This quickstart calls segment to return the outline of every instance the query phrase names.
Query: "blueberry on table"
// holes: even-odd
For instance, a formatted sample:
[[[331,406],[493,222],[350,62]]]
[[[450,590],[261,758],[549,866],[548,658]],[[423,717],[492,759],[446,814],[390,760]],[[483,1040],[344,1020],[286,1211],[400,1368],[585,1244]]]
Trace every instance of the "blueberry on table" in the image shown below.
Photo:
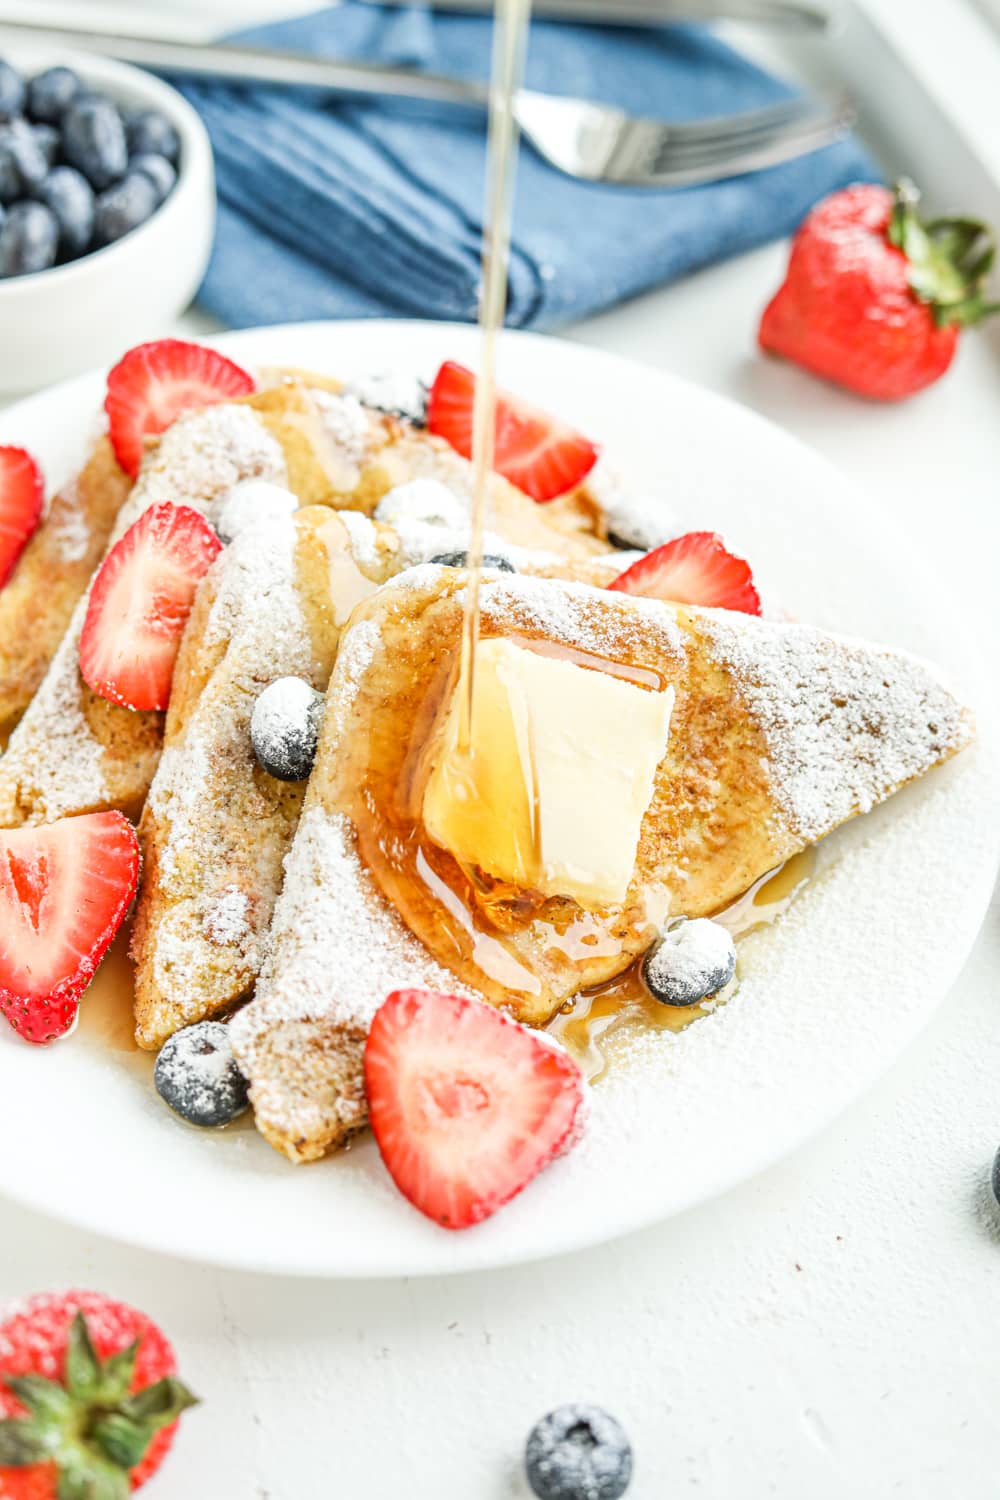
[[[527,1440],[525,1462],[528,1481],[537,1500],[619,1500],[630,1484],[633,1466],[632,1449],[626,1434],[618,1421],[600,1408],[581,1404],[570,1404],[552,1411],[533,1428]]]
[[[153,184],[157,194],[157,205],[161,204],[169,195],[177,181],[177,172],[166,157],[152,153],[139,153],[129,159],[129,173],[140,172],[147,176]]]
[[[642,961],[642,978],[652,997],[663,1004],[678,1006],[694,1005],[718,993],[729,983],[735,973],[736,953],[732,935],[720,924],[705,918],[683,919],[671,925]]]
[[[466,568],[468,564],[468,554],[465,550],[456,552],[437,554],[429,560],[432,564],[457,568]],[[517,571],[509,559],[501,555],[493,554],[484,554],[482,561],[483,568],[513,573]]]
[[[55,125],[61,120],[82,90],[83,86],[77,74],[69,67],[57,66],[48,69],[31,80],[28,88],[26,112],[31,120],[40,123]]]
[[[279,780],[294,782],[308,778],[314,763],[324,701],[324,697],[300,677],[284,677],[270,684],[257,698],[251,717],[250,735],[256,757],[263,771]]]
[[[96,246],[104,246],[113,243],[140,226],[150,218],[158,206],[157,191],[150,178],[143,173],[130,171],[124,179],[97,197],[94,224],[94,237]]]
[[[50,170],[56,165],[61,153],[61,134],[56,126],[47,124],[34,124],[32,128],[32,133],[36,142],[40,149]]]
[[[8,203],[16,199],[32,196],[48,174],[49,163],[32,127],[22,120],[15,120],[0,126],[0,196]]]
[[[73,167],[59,166],[52,171],[39,190],[37,196],[55,215],[59,228],[59,254],[66,259],[73,259],[87,252],[93,238],[95,211],[95,195],[85,177]]]
[[[0,279],[36,273],[49,269],[55,263],[58,251],[59,233],[58,221],[50,209],[41,203],[27,201],[18,203],[11,207],[0,231]]]
[[[12,120],[23,112],[27,90],[23,77],[7,62],[0,58],[0,121]]]
[[[195,1126],[216,1128],[228,1124],[248,1109],[247,1084],[236,1063],[227,1027],[220,1022],[206,1021],[185,1028],[169,1038],[160,1051],[154,1069],[154,1084],[159,1095],[174,1112]]]
[[[128,160],[128,151],[122,118],[114,104],[106,98],[88,95],[77,100],[68,111],[63,122],[63,151],[68,163],[80,170],[97,192],[103,191],[125,176]]]
[[[174,125],[160,112],[153,109],[129,114],[126,118],[127,142],[130,155],[149,154],[161,155],[176,167],[180,156],[180,140]]]

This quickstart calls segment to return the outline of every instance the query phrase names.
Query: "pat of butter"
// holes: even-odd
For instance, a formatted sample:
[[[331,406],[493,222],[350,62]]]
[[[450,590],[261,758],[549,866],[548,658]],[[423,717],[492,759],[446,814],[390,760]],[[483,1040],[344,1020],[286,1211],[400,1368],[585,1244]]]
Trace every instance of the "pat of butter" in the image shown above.
[[[518,647],[502,637],[479,642],[476,654],[472,744],[467,755],[458,750],[460,708],[457,691],[450,707],[441,749],[424,794],[423,819],[431,838],[463,861],[515,886],[573,898],[587,907],[624,901],[632,876],[642,820],[652,797],[656,770],[666,749],[675,691],[651,692],[613,675]]]

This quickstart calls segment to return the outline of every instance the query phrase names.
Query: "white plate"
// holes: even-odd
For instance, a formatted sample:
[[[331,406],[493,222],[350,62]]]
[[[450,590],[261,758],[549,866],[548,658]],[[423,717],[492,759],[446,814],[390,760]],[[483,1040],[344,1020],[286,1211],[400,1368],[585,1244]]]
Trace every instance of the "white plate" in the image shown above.
[[[106,1025],[109,980],[86,1001],[78,1034],[48,1049],[32,1049],[0,1027],[1,1192],[56,1216],[126,1241],[207,1262],[268,1272],[371,1277],[454,1272],[509,1264],[592,1244],[669,1216],[728,1188],[780,1158],[843,1110],[889,1066],[948,993],[973,942],[990,893],[996,856],[997,784],[993,748],[982,735],[980,745],[828,840],[824,870],[776,926],[745,940],[739,997],[674,1040],[666,1033],[596,1088],[591,1126],[584,1143],[487,1224],[457,1235],[437,1228],[416,1214],[392,1188],[370,1139],[323,1165],[293,1169],[247,1127],[215,1136],[178,1124],[151,1091],[149,1062],[119,1049]],[[835,469],[760,417],[679,380],[576,346],[520,333],[504,339],[501,372],[504,382],[580,424],[636,481],[660,491],[685,522],[719,527],[753,560],[767,587],[795,614],[829,628],[904,645],[936,661],[973,702],[983,676],[960,629],[961,616],[909,556],[900,537],[881,531],[875,502],[859,502]],[[446,355],[477,362],[477,335],[467,327],[367,322],[253,331],[219,340],[240,359],[294,364],[338,374],[395,367],[429,375]],[[0,420],[0,439],[31,445],[57,480],[78,460],[102,395],[102,377],[93,375],[24,402]]]

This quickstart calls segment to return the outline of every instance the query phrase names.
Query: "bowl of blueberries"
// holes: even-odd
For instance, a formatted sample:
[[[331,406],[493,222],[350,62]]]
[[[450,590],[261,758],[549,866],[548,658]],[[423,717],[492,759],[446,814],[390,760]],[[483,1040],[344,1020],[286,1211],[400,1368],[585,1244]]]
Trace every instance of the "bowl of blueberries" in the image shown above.
[[[175,89],[144,71],[97,56],[57,57],[40,52],[12,51],[0,56],[0,392],[26,391],[109,360],[139,341],[161,335],[193,298],[206,270],[215,228],[215,182],[210,142],[198,115]]]

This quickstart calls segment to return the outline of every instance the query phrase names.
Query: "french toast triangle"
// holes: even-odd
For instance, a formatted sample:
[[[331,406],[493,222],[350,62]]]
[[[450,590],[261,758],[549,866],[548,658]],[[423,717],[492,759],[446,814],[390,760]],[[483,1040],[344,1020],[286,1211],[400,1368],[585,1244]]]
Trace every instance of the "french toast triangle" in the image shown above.
[[[958,751],[972,737],[971,717],[915,658],[799,625],[772,623],[745,614],[679,607],[557,580],[501,575],[483,580],[482,640],[530,703],[541,840],[568,857],[548,894],[518,886],[502,873],[510,851],[460,859],[427,832],[431,792],[445,755],[453,707],[465,578],[453,569],[414,568],[358,606],[343,640],[331,680],[318,755],[275,911],[256,997],[230,1024],[262,1134],[293,1161],[315,1160],[365,1123],[361,1053],[374,1012],[392,989],[416,986],[478,994],[532,1025],[543,1025],[578,991],[612,979],[649,947],[666,916],[714,913],[784,860]],[[613,858],[599,804],[604,793],[626,805],[633,790],[617,765],[599,763],[620,740],[620,725],[606,731],[604,687],[580,679],[615,677],[628,724],[668,726],[665,741],[631,739],[629,770],[654,748],[622,898],[599,905],[559,893],[559,882],[579,883],[580,829]],[[554,702],[572,707],[571,721],[546,741]],[[545,698],[531,696],[535,679],[555,685]]]
[[[289,488],[302,506],[316,504],[371,514],[391,488],[417,478],[444,480],[462,496],[470,493],[469,465],[443,443],[410,424],[366,407],[320,376],[274,372],[274,383],[239,401],[224,402],[179,418],[147,452],[134,488],[118,510],[127,488],[112,482],[103,502],[118,512],[109,541],[112,545],[149,506],[167,500],[197,508],[212,524],[233,485],[257,477]],[[49,620],[44,645],[37,653],[15,645],[9,663],[0,650],[0,707],[10,695],[12,723],[24,709],[25,683],[37,688],[0,759],[0,827],[46,822],[71,814],[115,807],[134,817],[140,814],[162,745],[163,715],[122,708],[89,691],[78,672],[79,642],[87,605],[86,578],[75,574],[60,617]],[[495,526],[510,543],[584,561],[610,552],[601,506],[583,490],[543,508],[496,475],[490,483]],[[94,459],[93,481],[106,481],[107,452],[102,445]],[[103,538],[87,555],[87,575],[103,550]],[[3,595],[20,598],[18,575]]]

